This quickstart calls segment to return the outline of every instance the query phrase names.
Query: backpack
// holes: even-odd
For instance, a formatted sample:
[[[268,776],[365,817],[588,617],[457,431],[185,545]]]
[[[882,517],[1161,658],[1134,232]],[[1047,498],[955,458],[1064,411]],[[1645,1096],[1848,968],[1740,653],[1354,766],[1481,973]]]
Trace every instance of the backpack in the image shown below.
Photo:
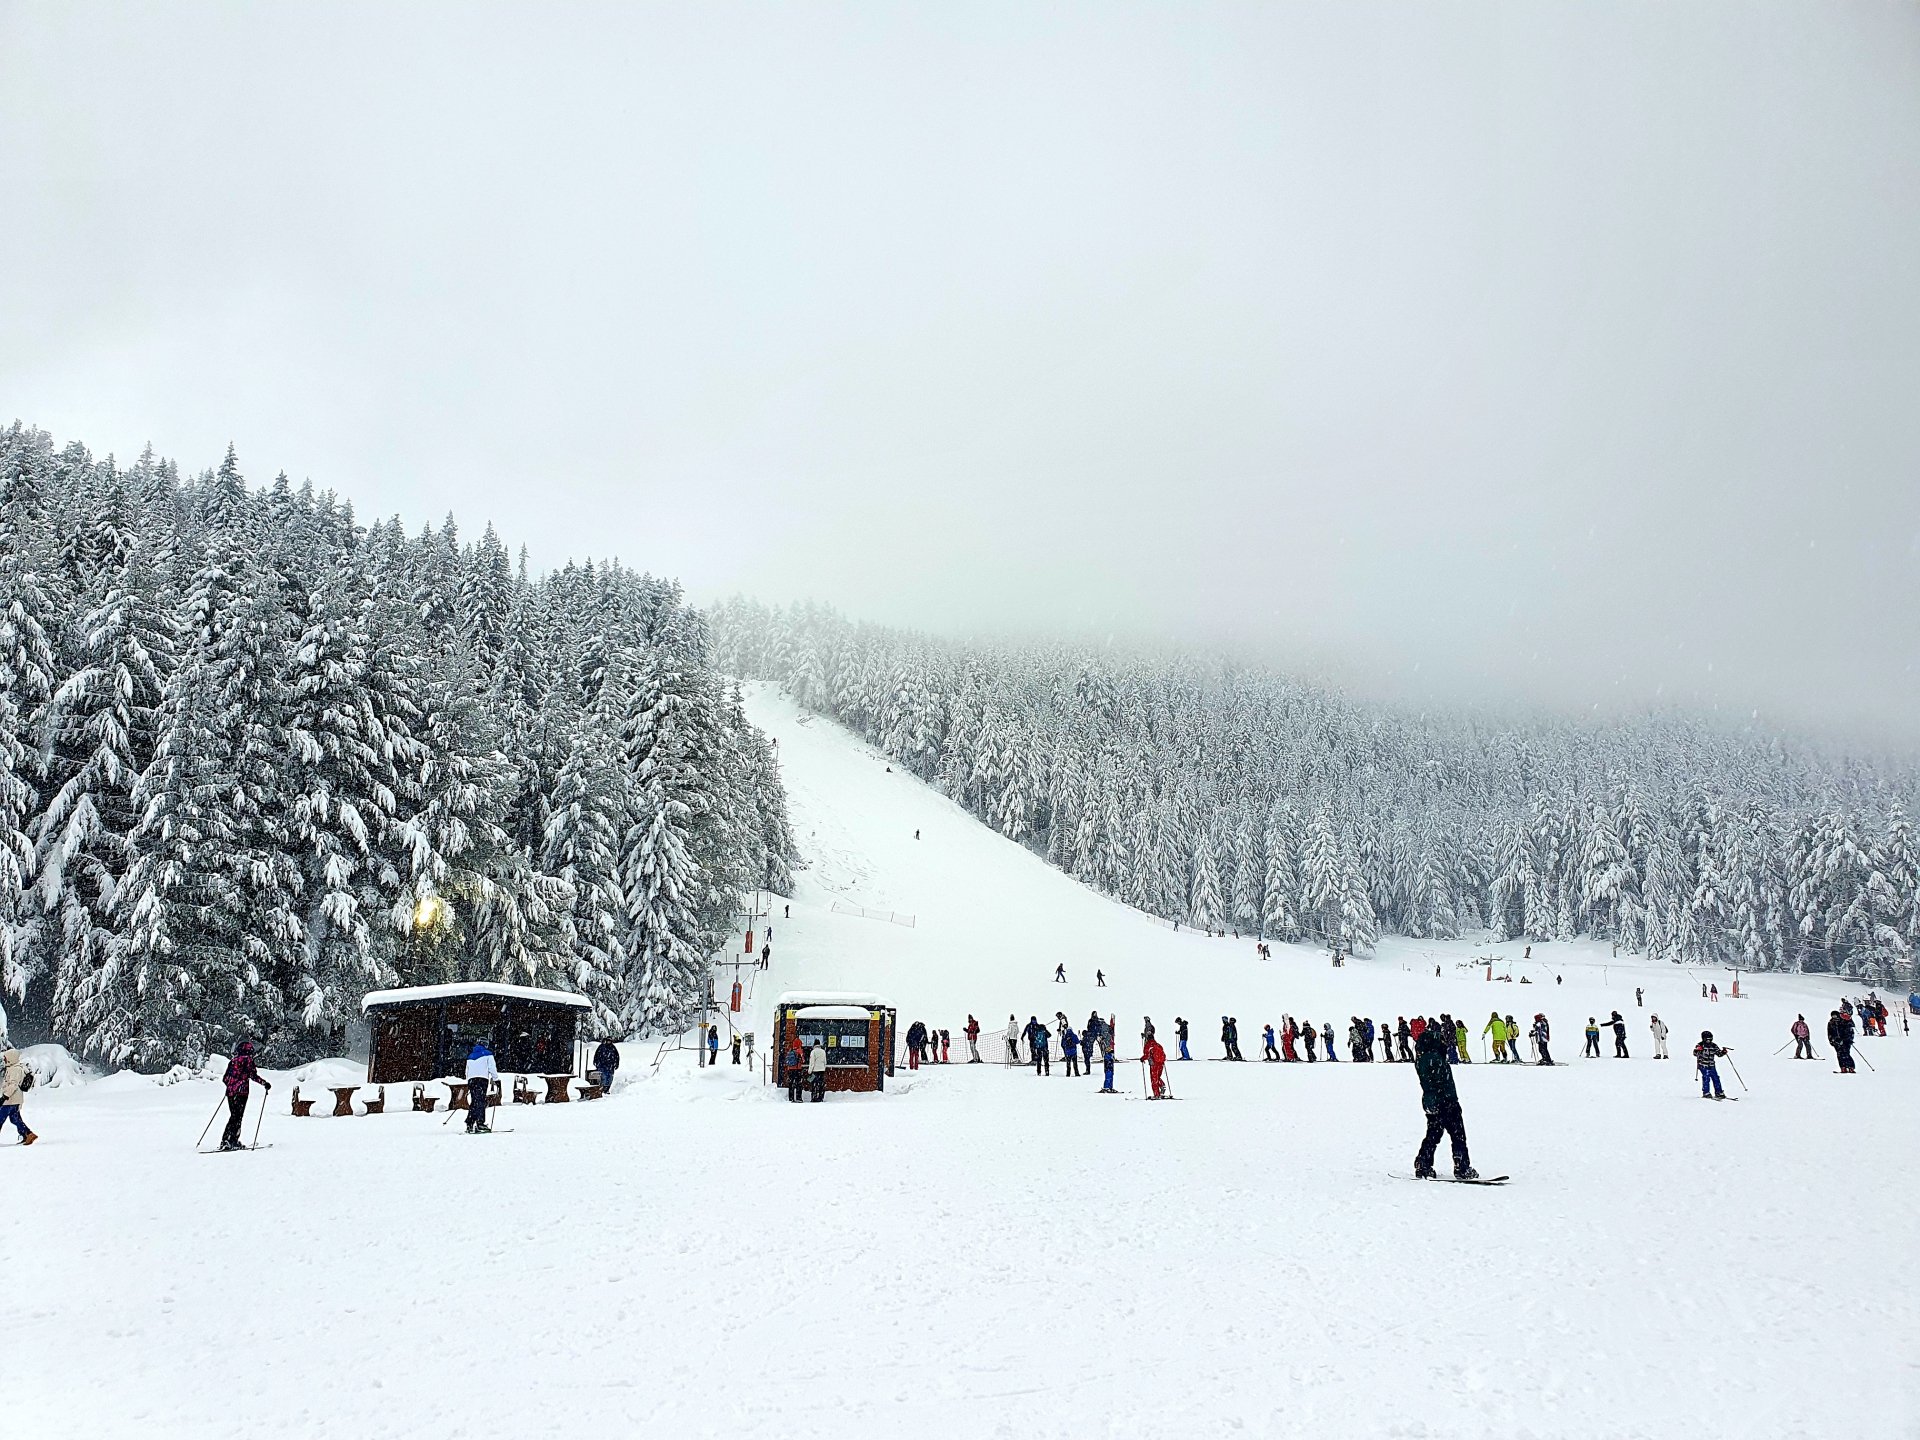
[[[23,1094],[33,1088],[36,1082],[35,1073],[29,1068],[24,1068],[21,1089]]]

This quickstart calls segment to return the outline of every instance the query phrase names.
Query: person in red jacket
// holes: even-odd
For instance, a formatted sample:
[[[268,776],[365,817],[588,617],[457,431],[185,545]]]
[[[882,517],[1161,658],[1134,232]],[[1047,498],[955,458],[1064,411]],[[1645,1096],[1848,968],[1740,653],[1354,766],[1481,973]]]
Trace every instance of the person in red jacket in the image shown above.
[[[242,1041],[225,1071],[224,1082],[229,1116],[219,1149],[223,1151],[242,1150],[241,1129],[252,1083],[256,1081],[269,1091],[273,1087],[259,1074],[255,1060],[255,1047],[251,1041]]]
[[[1149,1036],[1143,1047],[1143,1057],[1147,1062],[1150,1082],[1153,1098],[1165,1098],[1165,1087],[1164,1072],[1166,1057],[1164,1048],[1157,1039]]]

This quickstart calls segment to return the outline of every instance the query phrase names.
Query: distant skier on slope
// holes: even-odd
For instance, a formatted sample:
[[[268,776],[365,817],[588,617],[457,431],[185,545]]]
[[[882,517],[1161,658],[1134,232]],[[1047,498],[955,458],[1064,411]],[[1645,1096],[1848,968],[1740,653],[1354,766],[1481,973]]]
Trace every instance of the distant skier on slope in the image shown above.
[[[1431,1026],[1424,1029],[1416,1048],[1415,1065],[1421,1089],[1423,1109],[1427,1118],[1426,1131],[1416,1156],[1414,1173],[1417,1178],[1437,1178],[1433,1163],[1440,1138],[1444,1133],[1451,1143],[1454,1177],[1460,1180],[1478,1179],[1478,1174],[1471,1166],[1463,1116],[1447,1054],[1447,1046],[1435,1028]]]
[[[1031,1017],[1024,1033],[1032,1056],[1036,1075],[1050,1075],[1049,1034],[1047,1027],[1041,1024],[1036,1017]]]
[[[1164,1072],[1166,1061],[1166,1055],[1164,1049],[1156,1039],[1149,1035],[1143,1050],[1143,1057],[1148,1066],[1151,1092],[1153,1098],[1158,1099],[1165,1098],[1165,1081]]]
[[[1064,970],[1064,961],[1057,965],[1055,974],[1053,978],[1055,983],[1066,983],[1066,978]]]
[[[1654,1039],[1654,1058],[1659,1059],[1669,1058],[1667,1043],[1669,1028],[1660,1018],[1656,1012],[1652,1015],[1649,1027]]]
[[[1096,988],[1106,988],[1106,983],[1104,977],[1104,973],[1101,969],[1096,969]]]
[[[1790,1033],[1796,1044],[1794,1059],[1813,1059],[1813,1055],[1810,1040],[1810,1028],[1802,1015],[1796,1015],[1796,1020],[1790,1028]]]
[[[1316,1063],[1317,1032],[1310,1020],[1301,1020],[1301,1037],[1305,1050],[1307,1063]]]
[[[252,1041],[241,1041],[227,1067],[223,1079],[229,1115],[219,1148],[222,1152],[245,1148],[241,1138],[241,1128],[250,1095],[251,1084],[256,1082],[269,1092],[273,1086],[258,1073],[255,1057],[255,1047]]]
[[[1290,1015],[1284,1015],[1280,1033],[1283,1061],[1289,1063],[1298,1063],[1299,1059],[1297,1048],[1299,1037],[1299,1025]]]
[[[1223,1015],[1221,1040],[1225,1051],[1224,1058],[1231,1061],[1243,1061],[1244,1057],[1238,1044],[1237,1019]]]
[[[1700,1042],[1695,1046],[1693,1052],[1701,1083],[1702,1098],[1725,1100],[1725,1096],[1717,1069],[1717,1059],[1729,1049],[1715,1043],[1711,1031],[1703,1031]]]
[[[1463,1020],[1458,1020],[1454,1022],[1455,1042],[1459,1063],[1466,1064],[1471,1064],[1468,1030]]]
[[[471,1049],[464,1068],[464,1074],[468,1089],[468,1112],[465,1127],[467,1133],[491,1133],[487,1122],[487,1112],[492,1086],[498,1077],[497,1064],[489,1046],[484,1042],[476,1042]]]

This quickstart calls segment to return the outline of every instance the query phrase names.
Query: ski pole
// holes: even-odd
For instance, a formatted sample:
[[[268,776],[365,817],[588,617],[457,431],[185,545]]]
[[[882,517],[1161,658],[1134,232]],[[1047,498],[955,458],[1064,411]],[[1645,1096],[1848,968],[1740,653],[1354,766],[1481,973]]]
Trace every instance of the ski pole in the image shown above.
[[[1741,1084],[1743,1091],[1750,1089],[1745,1084],[1744,1080],[1733,1061],[1731,1056],[1730,1047],[1723,1052],[1727,1059],[1729,1064]]]
[[[1795,1043],[1791,1039],[1785,1043],[1774,1052],[1772,1053],[1776,1056],[1782,1052],[1789,1044]]]
[[[268,1106],[268,1102],[266,1098],[266,1091],[263,1095],[262,1107],[256,1118],[255,1136],[252,1148],[258,1149],[259,1135]]]
[[[196,1150],[203,1144],[206,1135],[214,1122],[218,1117],[221,1108],[225,1103],[224,1090],[220,1099],[217,1103],[213,1114],[203,1129],[202,1135],[196,1142]]]
[[[1855,1055],[1862,1063],[1866,1065],[1870,1072],[1875,1069],[1862,1053]]]

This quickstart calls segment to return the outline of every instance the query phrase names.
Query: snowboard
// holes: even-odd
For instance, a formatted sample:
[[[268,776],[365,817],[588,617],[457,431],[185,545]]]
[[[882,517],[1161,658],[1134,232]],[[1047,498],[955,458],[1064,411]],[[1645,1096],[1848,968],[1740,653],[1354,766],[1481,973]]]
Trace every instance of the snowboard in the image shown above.
[[[1506,1183],[1511,1177],[1504,1175],[1467,1180],[1457,1179],[1447,1174],[1437,1174],[1430,1180],[1446,1183],[1486,1186],[1496,1186]],[[1422,1177],[1394,1172],[1394,1178],[1421,1181]]]

